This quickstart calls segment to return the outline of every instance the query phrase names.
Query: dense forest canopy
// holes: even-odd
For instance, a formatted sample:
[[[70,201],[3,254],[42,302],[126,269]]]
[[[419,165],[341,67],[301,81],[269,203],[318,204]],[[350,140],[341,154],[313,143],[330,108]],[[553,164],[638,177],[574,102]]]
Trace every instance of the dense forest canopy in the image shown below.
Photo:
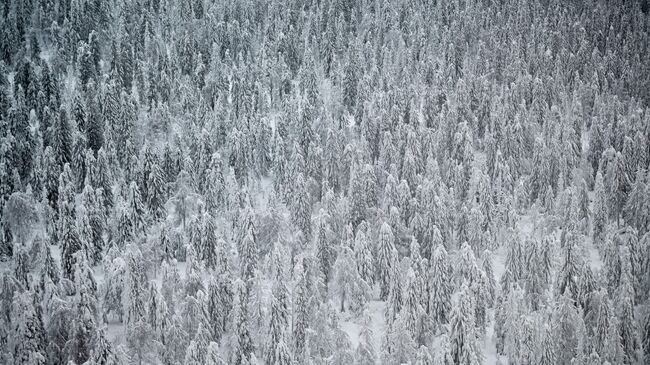
[[[418,0],[4,0],[0,8],[0,363],[6,364],[388,364],[449,365],[502,364],[640,365],[650,362],[650,8],[647,1],[475,0],[428,1]]]

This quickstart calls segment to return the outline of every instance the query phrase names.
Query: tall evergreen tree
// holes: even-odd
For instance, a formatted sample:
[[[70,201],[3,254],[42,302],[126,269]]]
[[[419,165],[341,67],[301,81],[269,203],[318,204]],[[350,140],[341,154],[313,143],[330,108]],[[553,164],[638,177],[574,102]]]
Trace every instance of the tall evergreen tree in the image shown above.
[[[388,223],[384,222],[381,227],[379,233],[378,251],[376,259],[376,277],[380,287],[380,299],[384,300],[387,298],[390,287],[392,265],[395,259],[395,255],[394,236],[391,228]]]
[[[433,323],[433,329],[439,329],[447,322],[450,309],[451,309],[451,297],[452,293],[451,278],[451,269],[447,253],[442,245],[437,245],[432,254],[430,265],[430,271],[428,277],[428,290],[429,294],[428,303],[428,312]]]
[[[52,125],[51,140],[55,160],[60,169],[63,169],[64,165],[72,162],[72,157],[73,139],[72,130],[66,110],[61,107],[58,117],[54,117],[54,124]]]
[[[250,332],[249,316],[248,311],[248,297],[246,285],[243,281],[239,280],[235,284],[235,294],[233,306],[234,313],[232,317],[231,327],[233,336],[229,363],[238,365],[251,363],[251,357],[253,356],[254,348]]]
[[[466,365],[475,364],[481,364],[483,361],[483,354],[478,342],[474,321],[474,304],[471,296],[471,292],[464,282],[457,301],[457,305],[453,307],[450,315],[449,330],[449,357],[452,364],[462,364]]]

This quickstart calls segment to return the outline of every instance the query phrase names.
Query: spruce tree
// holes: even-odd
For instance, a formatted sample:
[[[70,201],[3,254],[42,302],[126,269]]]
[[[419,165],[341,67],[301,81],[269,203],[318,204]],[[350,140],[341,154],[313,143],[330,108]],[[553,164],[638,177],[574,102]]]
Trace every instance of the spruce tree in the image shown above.
[[[431,258],[430,269],[428,276],[428,288],[429,296],[428,303],[429,313],[434,329],[439,329],[447,323],[449,312],[451,308],[451,297],[453,289],[451,283],[451,269],[447,253],[442,245],[437,245],[434,250]]]
[[[354,249],[354,254],[358,272],[360,276],[368,285],[372,286],[374,277],[373,257],[369,242],[365,232],[359,229],[355,238]]]
[[[201,217],[201,230],[202,240],[198,255],[204,262],[206,269],[215,269],[219,264],[219,255],[225,254],[219,251],[220,244],[217,235],[215,223],[215,220],[210,213],[206,212]]]
[[[380,300],[386,300],[390,289],[391,274],[392,265],[395,259],[394,252],[395,254],[394,238],[392,230],[388,223],[384,222],[380,228],[377,248],[378,250],[376,260],[376,279],[380,286]]]
[[[333,267],[336,253],[332,247],[329,236],[330,230],[329,224],[328,222],[330,218],[325,211],[321,208],[316,220],[316,227],[317,231],[314,237],[315,249],[316,251],[315,255],[319,263],[320,269],[323,275],[324,285],[327,287],[333,275]]]
[[[61,249],[63,278],[74,280],[74,268],[77,260],[76,255],[82,248],[82,244],[75,221],[74,194],[74,190],[72,176],[68,164],[59,178],[59,201],[58,205],[59,209],[59,218],[57,226],[60,232],[60,245]]]
[[[258,265],[258,249],[255,230],[250,211],[245,215],[245,219],[242,223],[242,227],[243,229],[240,241],[238,246],[240,262],[240,274],[242,279],[248,284],[253,278]]]
[[[334,273],[334,290],[339,298],[340,304],[340,311],[344,312],[348,309],[357,314],[362,310],[369,297],[370,287],[360,276],[357,270],[357,267],[352,249],[344,245],[340,249],[333,267]]]
[[[308,356],[307,351],[307,339],[310,322],[310,318],[312,299],[308,269],[306,260],[303,256],[299,261],[296,271],[297,281],[293,291],[294,296],[293,305],[293,334],[292,332],[293,340],[294,360],[297,362],[306,361]]]
[[[131,181],[128,187],[126,203],[126,213],[129,227],[127,228],[131,230],[131,237],[136,237],[145,232],[146,227],[145,220],[145,209],[141,197],[139,188],[135,181]]]
[[[452,307],[449,324],[449,356],[452,364],[461,364],[465,365],[480,364],[483,362],[483,354],[478,342],[474,321],[474,304],[471,296],[471,292],[465,283],[463,283],[456,305]]]
[[[266,364],[281,364],[286,358],[286,354],[287,350],[285,341],[286,333],[288,329],[289,320],[288,305],[288,291],[281,277],[276,277],[273,286],[271,300],[270,317],[265,344],[264,358]]]
[[[418,281],[415,272],[410,268],[406,274],[406,280],[404,294],[403,304],[400,315],[404,320],[405,325],[410,334],[411,338],[420,345],[423,344],[423,322],[424,308],[422,308],[420,298],[421,293],[418,287]]]
[[[147,182],[146,201],[149,212],[154,219],[159,220],[165,216],[166,212],[164,205],[166,202],[166,183],[164,179],[164,173],[159,163],[157,157],[151,165],[150,170],[147,176],[145,176]]]
[[[639,361],[638,357],[640,348],[639,343],[637,324],[634,311],[634,290],[632,282],[633,278],[629,258],[628,248],[624,246],[622,255],[621,280],[616,293],[618,322],[618,332],[620,336],[620,342],[623,353],[623,359],[625,364],[633,364]]]
[[[115,365],[119,364],[118,357],[115,353],[112,343],[106,338],[106,334],[104,329],[100,327],[97,331],[95,335],[95,342],[92,353],[91,357],[91,361],[95,364],[108,365]]]
[[[39,317],[33,302],[32,294],[28,291],[21,293],[16,293],[13,299],[11,314],[13,328],[7,349],[12,353],[15,363],[25,364],[29,363],[31,357],[35,354],[46,355],[46,335],[42,321]]]
[[[296,179],[296,184],[294,188],[295,200],[294,207],[292,211],[292,217],[295,224],[302,234],[302,240],[303,244],[307,242],[311,239],[311,196],[307,187],[307,185],[302,173],[299,173]]]
[[[246,285],[243,281],[239,280],[235,284],[235,295],[233,305],[234,313],[232,317],[231,328],[233,336],[229,363],[236,365],[250,364],[254,349],[254,345],[251,338],[248,311],[248,297]]]
[[[72,155],[73,141],[72,128],[69,121],[67,113],[65,109],[61,108],[58,117],[54,118],[54,123],[52,126],[51,139],[51,143],[53,150],[55,160],[60,169],[63,169],[64,165],[72,162]]]
[[[362,173],[362,167],[359,161],[355,161],[350,167],[350,174],[349,191],[348,195],[350,202],[350,217],[353,228],[356,228],[362,221],[366,219],[367,201],[365,186]]]

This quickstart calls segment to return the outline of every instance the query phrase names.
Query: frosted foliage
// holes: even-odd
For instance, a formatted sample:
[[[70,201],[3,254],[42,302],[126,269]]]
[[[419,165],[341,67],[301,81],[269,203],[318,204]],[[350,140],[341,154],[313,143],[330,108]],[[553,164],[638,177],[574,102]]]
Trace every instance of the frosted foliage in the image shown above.
[[[650,364],[650,5],[647,0],[577,1],[543,0],[460,1],[182,0],[5,0],[0,7],[0,364],[189,364],[364,364],[472,365],[485,364],[587,365]]]

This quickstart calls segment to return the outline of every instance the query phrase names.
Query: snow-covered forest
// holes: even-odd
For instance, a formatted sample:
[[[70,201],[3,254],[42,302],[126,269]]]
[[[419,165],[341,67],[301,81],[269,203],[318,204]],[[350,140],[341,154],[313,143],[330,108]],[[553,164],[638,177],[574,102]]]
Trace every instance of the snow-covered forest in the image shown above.
[[[9,365],[244,364],[591,365],[650,364],[650,3],[640,0],[2,0],[0,10],[0,363]]]

